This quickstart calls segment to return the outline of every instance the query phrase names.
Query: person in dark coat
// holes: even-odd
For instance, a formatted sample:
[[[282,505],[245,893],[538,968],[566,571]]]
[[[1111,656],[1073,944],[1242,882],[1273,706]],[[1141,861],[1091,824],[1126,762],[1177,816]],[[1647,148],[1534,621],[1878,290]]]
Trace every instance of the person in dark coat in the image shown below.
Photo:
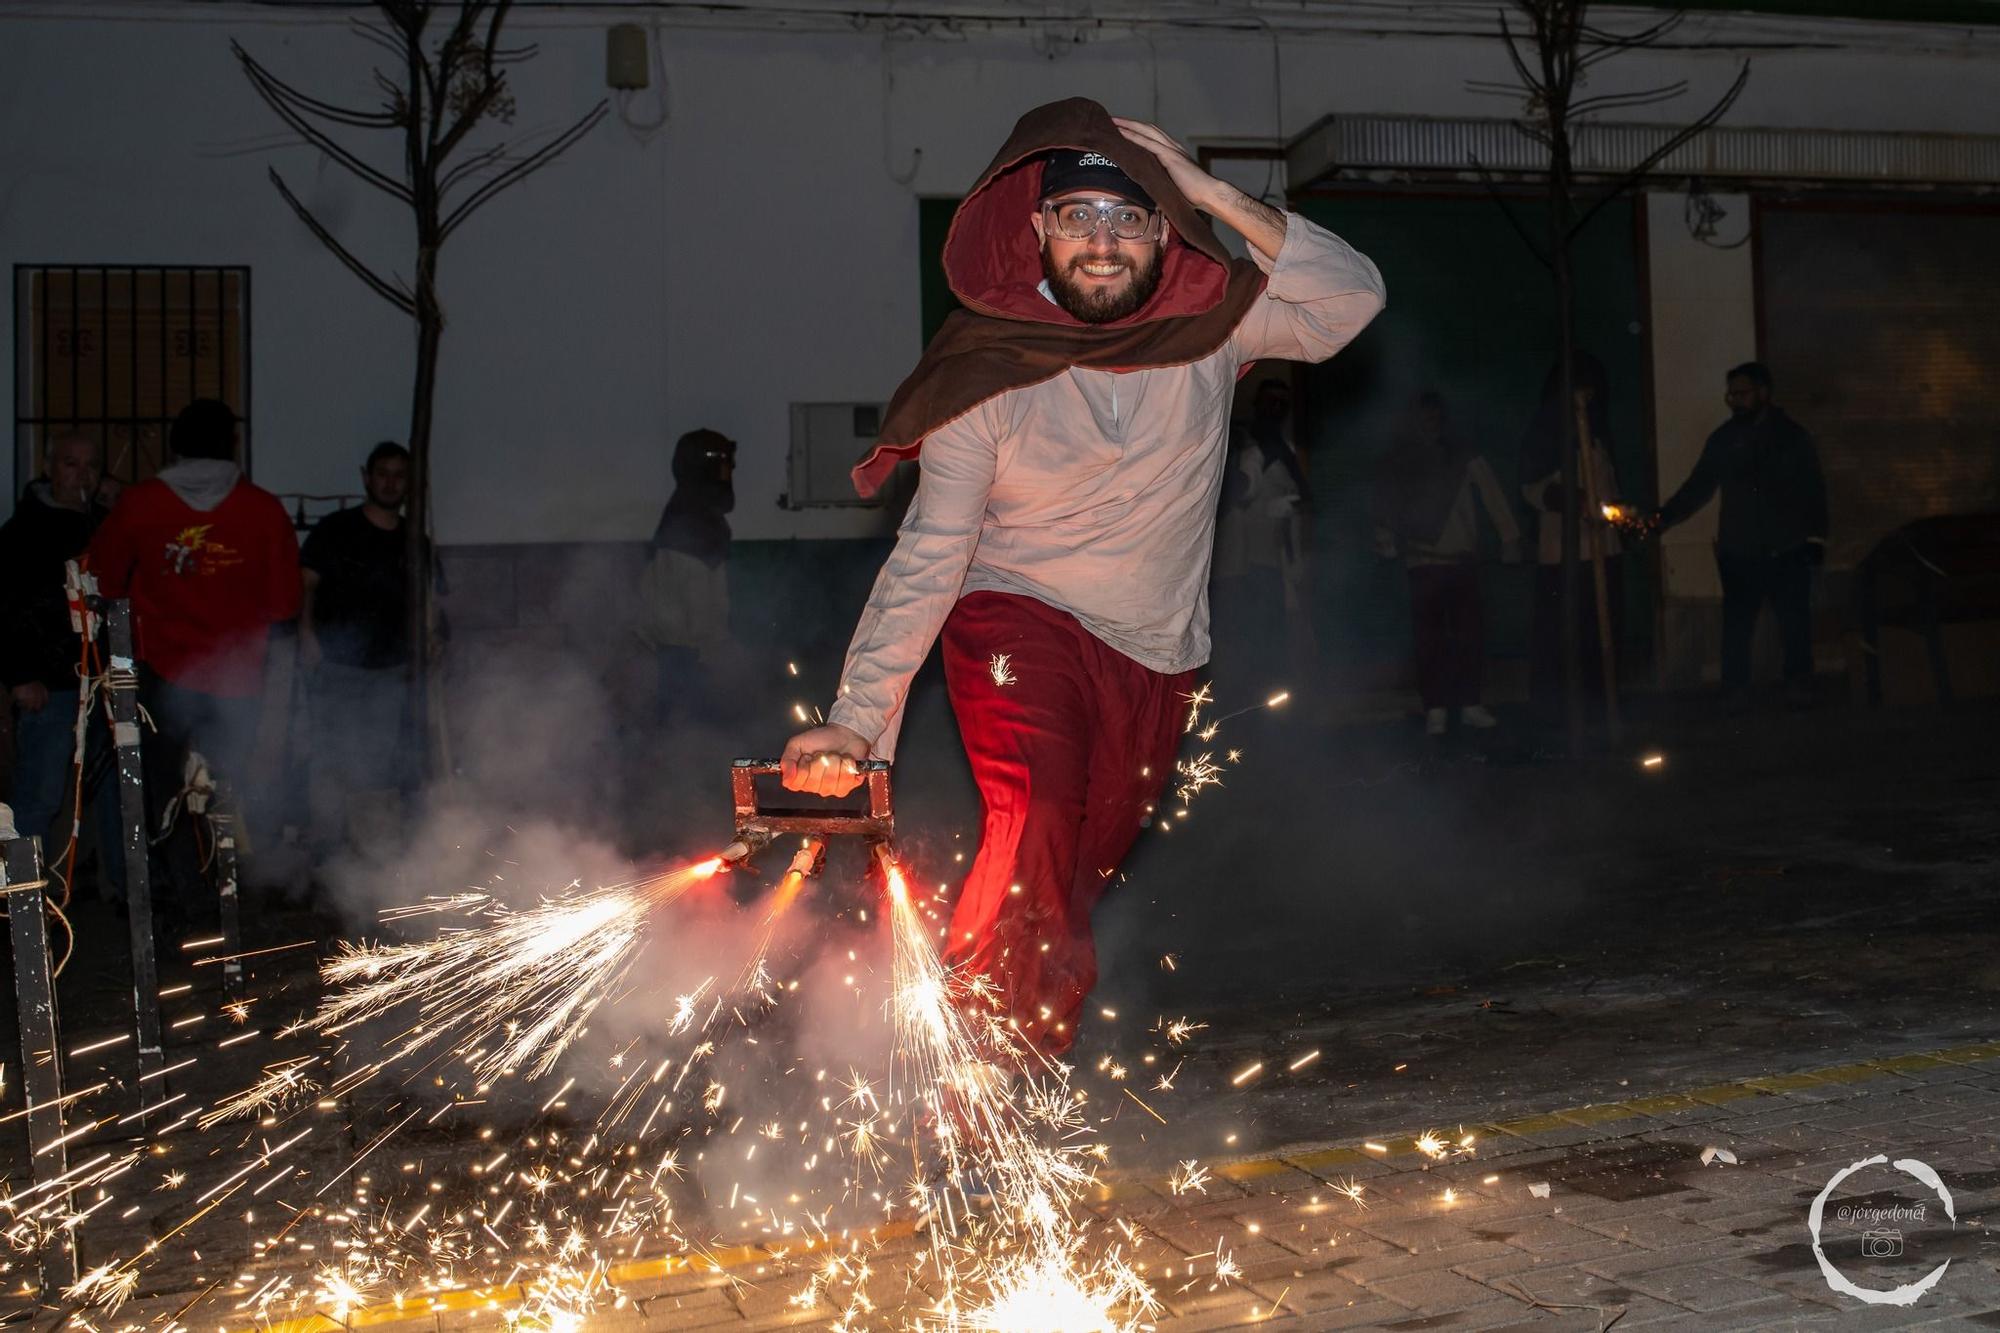
[[[1726,695],[1740,702],[1751,685],[1751,652],[1757,620],[1767,599],[1776,617],[1784,647],[1783,675],[1788,692],[1801,701],[1809,693],[1812,670],[1811,595],[1812,571],[1823,564],[1829,523],[1825,482],[1812,435],[1773,401],[1773,377],[1763,364],[1749,361],[1728,371],[1725,398],[1732,416],[1711,434],[1690,476],[1658,512],[1654,520],[1662,529],[1692,517],[1720,491],[1721,503],[1715,556],[1723,590],[1722,678]]]
[[[108,510],[96,500],[103,469],[102,449],[96,440],[79,432],[57,435],[48,446],[46,476],[29,484],[0,534],[0,669],[14,712],[15,765],[12,805],[19,834],[44,838],[44,854],[52,861],[67,842],[69,823],[58,819],[74,758],[74,735],[79,696],[80,639],[71,624],[65,590],[65,562],[81,556]],[[107,782],[101,788],[115,804],[115,786]]]

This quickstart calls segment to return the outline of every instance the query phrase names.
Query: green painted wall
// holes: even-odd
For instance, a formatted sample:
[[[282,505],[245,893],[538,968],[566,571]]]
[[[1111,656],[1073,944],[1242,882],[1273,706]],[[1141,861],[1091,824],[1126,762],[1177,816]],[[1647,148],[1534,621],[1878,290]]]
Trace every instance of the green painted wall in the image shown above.
[[[1389,303],[1383,315],[1343,354],[1302,374],[1298,430],[1320,506],[1315,529],[1317,614],[1322,643],[1347,653],[1336,665],[1363,679],[1390,673],[1408,651],[1407,583],[1399,566],[1376,559],[1369,547],[1371,490],[1402,415],[1418,390],[1443,392],[1459,432],[1477,444],[1511,494],[1516,495],[1518,443],[1534,412],[1542,381],[1556,360],[1555,306],[1549,278],[1491,200],[1479,196],[1323,197],[1303,199],[1294,206],[1371,256],[1383,273]],[[1649,500],[1651,471],[1644,398],[1640,292],[1631,205],[1624,200],[1602,211],[1575,244],[1579,346],[1603,360],[1610,377],[1614,454],[1624,495]],[[1495,656],[1524,655],[1527,642],[1530,572],[1493,563],[1485,575],[1489,648]],[[1640,561],[1627,561],[1626,652],[1636,663],[1651,648],[1651,581]],[[1544,212],[1530,201],[1516,205],[1530,231],[1544,225]],[[1532,543],[1532,529],[1522,508],[1523,530]]]
[[[1327,364],[1304,371],[1297,428],[1320,504],[1314,531],[1316,626],[1331,667],[1352,683],[1397,677],[1409,656],[1406,584],[1400,566],[1378,560],[1370,550],[1370,491],[1400,414],[1418,389],[1435,388],[1448,395],[1460,428],[1474,437],[1512,494],[1519,438],[1532,415],[1542,379],[1555,360],[1554,303],[1548,278],[1493,203],[1483,196],[1314,197],[1295,204],[1304,215],[1342,235],[1378,262],[1389,292],[1389,308],[1358,342]],[[1577,243],[1579,343],[1604,361],[1612,379],[1614,450],[1625,495],[1650,501],[1652,469],[1642,388],[1641,303],[1631,204],[1622,201],[1601,212]],[[1526,655],[1530,572],[1493,564],[1486,573],[1489,649],[1499,657]],[[955,305],[938,260],[955,200],[919,200],[922,319],[926,340]],[[1653,628],[1652,583],[1646,561],[1627,561],[1627,655],[1636,665],[1649,655]],[[1530,228],[1541,225],[1542,211],[1531,202],[1516,205]]]

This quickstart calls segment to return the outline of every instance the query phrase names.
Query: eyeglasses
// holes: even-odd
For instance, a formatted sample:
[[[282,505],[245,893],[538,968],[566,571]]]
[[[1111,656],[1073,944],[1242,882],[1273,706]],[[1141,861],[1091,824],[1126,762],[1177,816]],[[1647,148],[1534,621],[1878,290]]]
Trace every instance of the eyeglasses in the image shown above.
[[[1065,200],[1060,202],[1044,202],[1041,206],[1045,222],[1061,238],[1072,241],[1092,240],[1100,226],[1107,226],[1115,240],[1132,242],[1156,239],[1160,233],[1160,215],[1152,210],[1120,201]]]

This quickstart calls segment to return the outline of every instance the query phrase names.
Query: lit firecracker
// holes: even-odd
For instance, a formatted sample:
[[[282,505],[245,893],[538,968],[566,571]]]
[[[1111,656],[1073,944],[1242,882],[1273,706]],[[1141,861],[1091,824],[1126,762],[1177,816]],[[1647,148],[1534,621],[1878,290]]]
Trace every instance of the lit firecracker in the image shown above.
[[[1636,536],[1642,537],[1651,533],[1656,525],[1653,518],[1629,506],[1609,503],[1600,505],[1600,513],[1605,523],[1617,530]]]

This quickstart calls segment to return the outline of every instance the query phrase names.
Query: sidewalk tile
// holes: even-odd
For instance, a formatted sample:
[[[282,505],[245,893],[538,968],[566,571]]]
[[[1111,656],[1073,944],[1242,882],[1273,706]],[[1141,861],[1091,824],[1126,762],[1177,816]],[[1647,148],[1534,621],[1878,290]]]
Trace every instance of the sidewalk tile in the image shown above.
[[[1619,1279],[1644,1294],[1703,1312],[1714,1312],[1768,1298],[1772,1292],[1769,1287],[1731,1276],[1706,1263],[1692,1263],[1683,1266],[1622,1272]]]
[[[1716,1233],[1697,1224],[1658,1214],[1626,1213],[1586,1221],[1581,1224],[1605,1236],[1650,1250],[1666,1250],[1715,1239]]]
[[[1370,1290],[1429,1315],[1442,1314],[1496,1301],[1517,1302],[1499,1290],[1451,1271],[1441,1270],[1371,1281],[1366,1284]]]
[[[1403,1253],[1361,1260],[1346,1266],[1341,1270],[1343,1276],[1357,1282],[1372,1284],[1377,1281],[1420,1272],[1449,1269],[1461,1264],[1515,1252],[1512,1247],[1492,1242],[1475,1242],[1469,1244],[1411,1254]]]
[[[1612,1257],[1630,1252],[1630,1247],[1602,1237],[1553,1250],[1517,1250],[1512,1254],[1456,1265],[1453,1270],[1476,1280],[1486,1282],[1539,1268],[1573,1267],[1592,1260]]]

